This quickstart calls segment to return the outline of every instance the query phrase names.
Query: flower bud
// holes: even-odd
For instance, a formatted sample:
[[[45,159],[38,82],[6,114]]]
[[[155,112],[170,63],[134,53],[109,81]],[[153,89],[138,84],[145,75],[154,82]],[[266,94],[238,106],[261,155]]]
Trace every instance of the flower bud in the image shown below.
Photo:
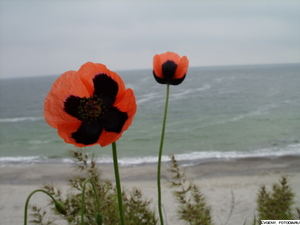
[[[177,53],[171,52],[165,52],[167,53],[160,54],[156,54],[153,59],[153,74],[156,81],[161,84],[165,84],[178,85],[183,82],[187,73],[189,64],[189,60],[186,56],[180,57]]]
[[[96,218],[96,222],[98,225],[102,225],[103,221],[103,217],[101,213],[97,213]]]
[[[55,206],[58,212],[65,215],[67,214],[66,208],[64,204],[65,203],[63,203],[60,201],[56,201],[55,204]]]

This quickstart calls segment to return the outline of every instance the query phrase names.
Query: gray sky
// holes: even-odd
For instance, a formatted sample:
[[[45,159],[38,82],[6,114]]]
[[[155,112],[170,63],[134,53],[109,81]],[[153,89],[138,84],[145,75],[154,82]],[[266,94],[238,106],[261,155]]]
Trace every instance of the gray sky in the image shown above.
[[[11,77],[57,75],[69,70],[78,70],[81,65],[88,61],[103,63],[111,70],[144,69],[152,69],[152,59],[155,54],[172,51],[189,58],[191,66],[284,63],[300,63],[300,1],[170,1],[81,1],[77,0],[67,1],[50,0],[26,1],[2,0],[0,4],[1,10],[1,77]]]

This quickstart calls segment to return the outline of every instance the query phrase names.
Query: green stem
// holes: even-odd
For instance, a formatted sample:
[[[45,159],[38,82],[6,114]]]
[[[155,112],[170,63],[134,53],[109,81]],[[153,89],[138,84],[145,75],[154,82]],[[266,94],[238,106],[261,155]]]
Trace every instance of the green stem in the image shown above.
[[[161,137],[160,144],[158,160],[157,175],[157,180],[158,198],[158,208],[160,220],[160,224],[162,225],[164,224],[162,211],[161,202],[161,162],[163,147],[164,140],[165,128],[166,123],[168,106],[169,98],[169,94],[170,84],[167,84],[166,97],[165,107],[164,112],[164,116],[163,120]]]
[[[86,178],[84,182],[82,193],[81,210],[81,225],[84,225],[84,209],[85,195],[85,191],[87,182],[90,182],[92,185],[94,193],[96,197],[97,205],[97,212],[100,213],[100,205],[99,196],[98,196],[96,188],[94,183],[91,178]]]
[[[118,162],[117,149],[116,142],[113,142],[112,144],[112,148],[113,158],[114,168],[116,184],[118,199],[119,212],[121,223],[121,225],[125,225],[124,214],[123,210],[122,195],[120,180],[119,170],[118,166]]]
[[[56,201],[52,195],[46,191],[42,189],[38,189],[34,191],[30,193],[30,194],[27,198],[25,205],[24,216],[24,225],[28,224],[27,223],[27,214],[29,201],[33,194],[35,194],[37,192],[42,192],[46,194],[56,203]]]

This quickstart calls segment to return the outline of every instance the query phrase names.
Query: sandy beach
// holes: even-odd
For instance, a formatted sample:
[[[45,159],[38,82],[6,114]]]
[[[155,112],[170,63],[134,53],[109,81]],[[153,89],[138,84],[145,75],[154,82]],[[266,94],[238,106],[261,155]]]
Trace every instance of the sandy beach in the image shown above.
[[[271,188],[272,184],[277,183],[283,175],[287,177],[290,185],[296,195],[295,200],[295,206],[300,207],[300,157],[296,156],[287,156],[273,159],[265,158],[250,158],[234,160],[205,162],[195,166],[185,167],[187,178],[193,180],[200,188],[212,210],[213,222],[217,225],[232,224],[244,224],[245,220],[250,225],[256,212],[256,198],[260,186],[264,184],[267,188]],[[66,188],[67,183],[66,180],[71,175],[76,173],[71,164],[36,164],[32,165],[1,165],[0,174],[0,225],[12,225],[23,224],[23,213],[25,201],[30,192],[38,188],[41,188],[43,183],[54,183],[57,187]],[[124,188],[129,189],[136,187],[141,189],[144,196],[152,200],[153,207],[156,208],[157,202],[156,198],[157,194],[156,183],[156,165],[145,165],[143,166],[136,166],[120,167],[121,182]],[[163,165],[162,170],[163,198],[162,198],[165,214],[165,224],[171,225],[184,224],[179,222],[176,218],[175,213],[176,208],[171,191],[166,186],[165,178],[171,176],[166,171],[167,165]],[[113,165],[99,165],[103,177],[114,181]],[[46,205],[48,198],[42,194],[35,194],[31,200],[31,204]],[[232,204],[234,204],[233,213],[229,216]]]

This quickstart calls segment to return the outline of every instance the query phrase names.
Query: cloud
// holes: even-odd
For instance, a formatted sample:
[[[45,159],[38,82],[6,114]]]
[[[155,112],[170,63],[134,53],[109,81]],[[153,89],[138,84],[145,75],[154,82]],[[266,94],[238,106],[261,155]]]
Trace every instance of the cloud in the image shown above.
[[[192,66],[239,64],[274,63],[300,62],[300,32],[299,28],[300,14],[300,3],[292,1],[279,2],[261,1],[242,1],[238,2],[214,1],[130,1],[123,2],[118,1],[1,1],[1,77],[59,74],[67,70],[77,70],[81,64],[87,61],[101,62],[113,70],[151,68],[153,54],[169,51],[174,51],[188,56]]]

